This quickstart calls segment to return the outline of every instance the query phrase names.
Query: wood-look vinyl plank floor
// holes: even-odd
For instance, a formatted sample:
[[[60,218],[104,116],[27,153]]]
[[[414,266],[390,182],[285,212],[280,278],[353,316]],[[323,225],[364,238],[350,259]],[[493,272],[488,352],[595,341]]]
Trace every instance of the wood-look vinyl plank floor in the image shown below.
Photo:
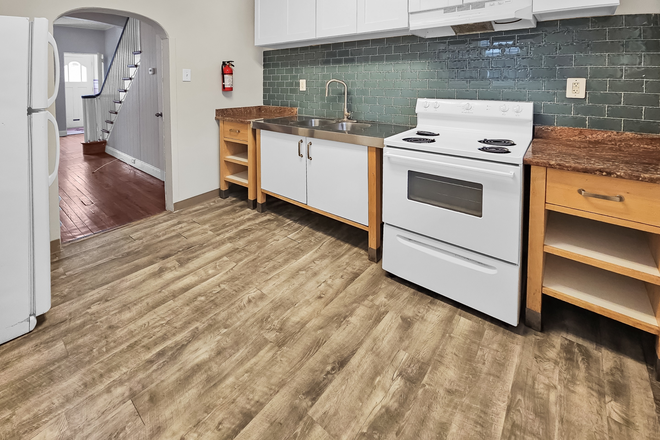
[[[52,258],[52,306],[32,332],[0,346],[0,439],[9,439],[306,439],[329,440],[352,439],[658,439],[658,384],[652,381],[653,338],[645,333],[553,299],[544,303],[544,332],[506,325],[384,272],[381,267],[366,260],[367,233],[271,198],[266,214],[246,209],[243,194],[170,213],[164,213],[64,245]],[[85,196],[71,191],[71,204],[79,208]]]
[[[96,155],[83,155],[81,143],[85,140],[83,134],[61,137],[61,158],[58,176],[59,180],[61,241],[67,242],[131,223],[165,211],[164,186],[163,182],[104,153]]]

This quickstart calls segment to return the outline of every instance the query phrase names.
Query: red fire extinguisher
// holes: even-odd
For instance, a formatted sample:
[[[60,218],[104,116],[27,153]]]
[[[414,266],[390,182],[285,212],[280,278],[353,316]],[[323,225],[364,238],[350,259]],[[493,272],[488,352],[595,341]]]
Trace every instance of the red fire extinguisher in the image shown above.
[[[233,61],[222,61],[222,91],[233,91]]]

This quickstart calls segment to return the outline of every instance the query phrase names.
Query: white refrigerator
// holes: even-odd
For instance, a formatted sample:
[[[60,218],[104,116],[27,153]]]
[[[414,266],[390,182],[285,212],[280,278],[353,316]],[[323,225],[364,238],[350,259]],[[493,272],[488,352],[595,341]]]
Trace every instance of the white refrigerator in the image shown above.
[[[49,216],[49,187],[56,178],[59,164],[59,131],[54,117],[46,110],[55,100],[59,86],[59,57],[54,39],[48,31],[47,19],[0,16],[0,83],[3,89],[0,95],[0,344],[15,338],[34,329],[37,317],[50,309],[51,300]],[[49,170],[48,143],[48,123],[53,124],[58,142],[54,171]],[[55,73],[54,96],[48,96],[49,43],[53,48]]]

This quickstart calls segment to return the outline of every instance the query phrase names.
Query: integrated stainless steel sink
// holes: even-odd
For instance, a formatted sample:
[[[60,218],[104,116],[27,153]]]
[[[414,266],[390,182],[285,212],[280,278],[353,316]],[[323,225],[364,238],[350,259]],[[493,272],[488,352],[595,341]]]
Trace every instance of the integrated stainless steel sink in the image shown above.
[[[331,119],[313,118],[295,122],[293,125],[305,127],[317,127],[334,123],[335,121]]]
[[[348,121],[343,121],[339,122],[335,122],[330,124],[324,125],[325,128],[341,131],[346,131],[357,130],[370,127],[372,124],[363,123]]]

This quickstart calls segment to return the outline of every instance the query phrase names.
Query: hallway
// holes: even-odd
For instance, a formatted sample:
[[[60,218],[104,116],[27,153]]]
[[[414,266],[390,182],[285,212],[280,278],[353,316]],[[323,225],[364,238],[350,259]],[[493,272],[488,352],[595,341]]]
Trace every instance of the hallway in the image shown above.
[[[61,137],[61,160],[59,172],[60,217],[61,239],[64,243],[140,220],[165,211],[164,183],[157,179],[120,161],[105,153],[96,155],[83,155],[81,143],[85,140],[83,134]]]

